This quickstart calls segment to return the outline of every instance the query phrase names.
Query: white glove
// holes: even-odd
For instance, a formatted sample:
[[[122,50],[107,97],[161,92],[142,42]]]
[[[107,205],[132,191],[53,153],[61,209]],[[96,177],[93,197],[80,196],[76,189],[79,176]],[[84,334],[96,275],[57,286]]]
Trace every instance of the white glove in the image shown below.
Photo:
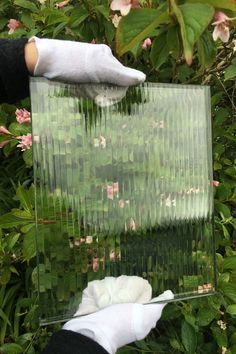
[[[118,348],[133,342],[144,338],[150,331],[150,330],[156,326],[156,322],[160,319],[165,303],[161,304],[146,304],[148,305],[129,303],[124,304],[116,304],[89,315],[76,318],[69,321],[63,326],[63,329],[78,332],[90,338],[98,343],[110,354],[115,354]],[[173,294],[169,289],[160,296],[151,301],[167,301],[174,298]]]
[[[96,280],[89,282],[87,288],[83,292],[82,296],[82,300],[77,311],[73,316],[78,316],[92,313],[114,304],[129,303],[146,303],[150,301],[152,296],[152,290],[151,286],[148,281],[140,277],[136,276],[130,276],[122,275],[118,277],[106,277],[101,280]]]
[[[121,86],[128,86],[138,84],[144,81],[146,77],[145,74],[137,70],[123,66],[113,55],[110,48],[104,44],[91,44],[72,41],[49,39],[40,39],[36,37],[31,37],[28,42],[34,41],[38,52],[38,59],[34,71],[34,76],[43,76],[49,79],[55,79],[61,81],[80,83],[109,83]]]

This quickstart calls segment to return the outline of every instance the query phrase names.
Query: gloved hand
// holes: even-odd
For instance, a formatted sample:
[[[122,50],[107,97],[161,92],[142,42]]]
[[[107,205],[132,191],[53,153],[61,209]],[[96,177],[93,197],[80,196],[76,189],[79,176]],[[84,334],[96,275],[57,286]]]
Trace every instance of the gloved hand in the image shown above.
[[[36,37],[31,37],[28,42],[35,42],[38,54],[38,59],[34,71],[34,76],[43,76],[49,79],[53,79],[61,81],[80,83],[109,83],[120,86],[128,86],[137,84],[145,81],[145,74],[137,70],[123,66],[113,55],[110,48],[104,44],[91,44],[72,41],[49,39],[40,39]]]
[[[165,303],[159,304],[152,303],[148,304],[127,303],[125,304],[118,304],[112,305],[95,313],[85,316],[75,318],[67,322],[63,327],[63,329],[78,332],[90,338],[98,343],[110,354],[114,354],[117,350],[119,348],[137,340],[143,339],[150,331],[150,330],[156,326],[156,322],[160,319]],[[158,297],[153,299],[152,302],[159,301],[166,301],[174,298],[173,294],[169,289]]]

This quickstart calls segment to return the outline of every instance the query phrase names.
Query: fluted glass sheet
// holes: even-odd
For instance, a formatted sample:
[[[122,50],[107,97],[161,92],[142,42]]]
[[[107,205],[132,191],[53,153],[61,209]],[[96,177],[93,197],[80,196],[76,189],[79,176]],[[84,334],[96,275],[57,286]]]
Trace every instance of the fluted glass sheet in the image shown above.
[[[212,176],[210,98],[208,87],[145,83],[134,87],[124,88],[102,85],[75,85],[50,81],[40,78],[32,78],[30,85],[32,109],[34,174],[35,175],[39,305],[41,324],[50,323],[71,318],[77,309],[82,292],[90,281],[108,276],[137,275],[149,281],[155,296],[168,289],[172,290],[175,300],[212,294],[215,289]]]

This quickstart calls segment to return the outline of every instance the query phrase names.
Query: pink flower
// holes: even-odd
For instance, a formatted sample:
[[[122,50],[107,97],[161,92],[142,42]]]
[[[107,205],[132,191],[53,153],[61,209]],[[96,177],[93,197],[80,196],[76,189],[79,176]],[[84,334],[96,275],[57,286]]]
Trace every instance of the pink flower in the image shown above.
[[[220,186],[219,185],[219,181],[213,180],[213,185],[216,187]]]
[[[15,30],[21,26],[21,22],[14,19],[10,19],[8,22],[7,28],[8,26],[9,30],[8,34],[13,34]]]
[[[0,135],[12,135],[12,133],[3,126],[0,126]]]
[[[113,191],[114,193],[118,193],[119,191],[119,184],[120,183],[117,182],[113,183]]]
[[[232,20],[236,19],[234,18],[230,18],[222,12],[221,11],[217,11],[214,16],[215,22],[211,24],[215,26],[213,33],[213,38],[215,42],[218,38],[222,39],[220,40],[225,43],[228,42],[230,35],[230,28]]]
[[[99,269],[99,258],[95,257],[94,257],[92,261],[92,267],[94,272],[97,272]]]
[[[125,202],[122,198],[120,201],[119,199],[119,206],[120,208],[124,208],[125,206]]]
[[[91,42],[91,44],[97,44],[97,41],[94,37]]]
[[[113,0],[110,6],[111,10],[116,11],[120,11],[122,16],[126,16],[129,12],[131,8],[135,8],[140,7],[138,0]]]
[[[106,141],[105,137],[101,136],[99,138],[100,142],[100,146],[103,148],[107,147],[106,146]]]
[[[16,109],[15,114],[16,114],[16,118],[17,122],[21,124],[24,123],[30,123],[31,121],[31,119],[30,112],[29,112],[25,109]]]
[[[55,4],[56,9],[57,8],[61,8],[60,9],[65,7],[70,1],[71,0],[66,0]]]
[[[150,47],[152,43],[152,42],[150,38],[146,38],[143,43],[142,46],[143,49],[147,49],[149,45]]]
[[[24,150],[30,149],[30,148],[32,145],[32,136],[29,132],[27,135],[25,135],[17,137],[18,140],[19,138],[19,144],[16,146],[21,148],[21,151],[26,151]]]
[[[115,28],[118,28],[119,23],[122,17],[123,16],[118,16],[116,13],[115,15],[110,18],[112,18],[112,22]]]
[[[113,199],[113,186],[108,185],[107,188],[107,195],[108,199],[114,200]]]
[[[115,261],[116,257],[115,251],[113,250],[111,250],[109,254],[109,257],[110,261]]]
[[[131,218],[130,221],[130,228],[133,232],[134,231],[136,230],[136,226],[135,222],[133,218]]]
[[[91,244],[93,241],[93,237],[91,236],[86,236],[85,244],[86,243],[87,244]]]

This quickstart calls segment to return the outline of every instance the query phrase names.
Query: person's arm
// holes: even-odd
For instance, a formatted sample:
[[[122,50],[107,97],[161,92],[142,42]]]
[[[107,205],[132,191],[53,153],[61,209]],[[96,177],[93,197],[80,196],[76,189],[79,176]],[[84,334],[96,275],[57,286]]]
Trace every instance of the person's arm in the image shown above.
[[[28,80],[29,73],[26,65],[25,58],[25,46],[28,41],[27,37],[20,39],[0,39],[0,103],[14,103],[19,100],[28,96],[29,94],[29,78]]]
[[[109,354],[103,347],[93,340],[79,333],[73,331],[67,330],[61,330],[54,333],[51,338],[47,346],[41,354]]]
[[[38,52],[36,47],[35,42],[30,42],[25,45],[24,55],[25,53],[25,60],[27,68],[30,74],[32,75],[34,74],[34,70],[38,59]]]

